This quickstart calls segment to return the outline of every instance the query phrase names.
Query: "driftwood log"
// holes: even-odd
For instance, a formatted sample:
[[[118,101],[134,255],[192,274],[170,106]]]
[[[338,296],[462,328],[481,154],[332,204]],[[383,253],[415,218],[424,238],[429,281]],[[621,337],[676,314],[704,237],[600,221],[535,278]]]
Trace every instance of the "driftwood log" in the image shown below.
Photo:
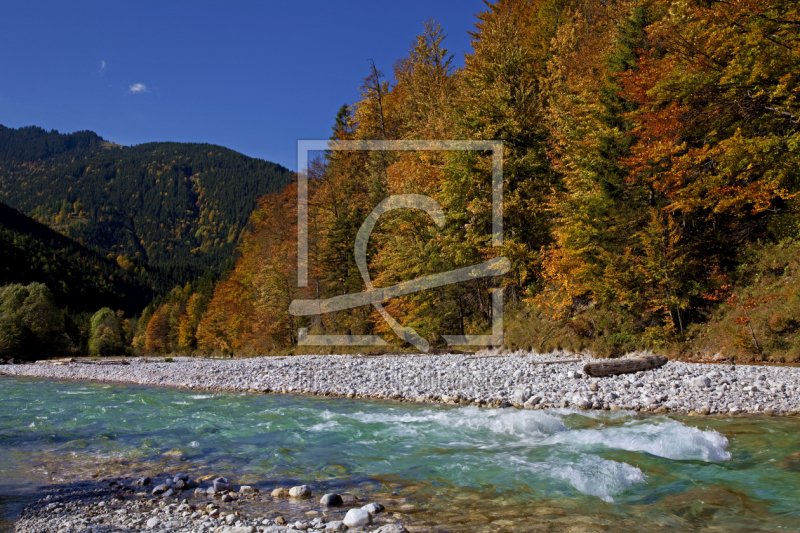
[[[583,372],[590,377],[598,377],[630,373],[658,368],[664,365],[668,362],[668,358],[661,356],[648,356],[634,359],[625,359],[588,363],[583,368]]]

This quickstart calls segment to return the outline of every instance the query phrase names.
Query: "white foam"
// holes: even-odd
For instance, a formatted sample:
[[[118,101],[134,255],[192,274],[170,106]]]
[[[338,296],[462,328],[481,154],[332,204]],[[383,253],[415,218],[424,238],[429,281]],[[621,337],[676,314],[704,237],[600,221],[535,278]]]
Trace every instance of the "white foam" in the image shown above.
[[[629,464],[600,458],[581,453],[575,461],[567,461],[554,457],[546,463],[535,463],[529,466],[530,470],[549,477],[566,481],[577,490],[583,493],[597,497],[608,502],[612,502],[614,496],[623,492],[634,484],[645,482],[645,476],[640,469]]]
[[[326,431],[332,428],[336,428],[340,426],[339,422],[332,420],[327,422],[317,424],[309,428],[308,427],[308,431],[316,431],[314,432]]]
[[[215,396],[211,394],[206,395],[198,394],[196,395],[190,395],[189,398],[197,400],[213,398]]]
[[[728,439],[713,430],[704,431],[669,419],[657,419],[656,421],[630,422],[622,426],[585,430],[577,430],[562,434],[555,435],[545,440],[542,444],[565,444],[580,448],[593,445],[600,445],[613,449],[648,453],[657,456],[677,460],[700,460],[709,462],[726,461],[731,459],[731,454],[724,449],[728,446]]]

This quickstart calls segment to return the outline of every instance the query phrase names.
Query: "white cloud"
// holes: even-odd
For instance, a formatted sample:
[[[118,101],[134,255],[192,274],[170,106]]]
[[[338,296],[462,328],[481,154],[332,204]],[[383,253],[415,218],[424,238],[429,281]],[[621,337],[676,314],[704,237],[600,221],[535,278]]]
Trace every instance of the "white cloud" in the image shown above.
[[[141,93],[148,92],[147,88],[144,84],[140,83],[135,83],[129,87],[129,92],[132,94],[136,94]]]
[[[103,60],[102,59],[99,63],[100,65],[100,69],[101,71],[105,70],[106,66],[106,62]]]

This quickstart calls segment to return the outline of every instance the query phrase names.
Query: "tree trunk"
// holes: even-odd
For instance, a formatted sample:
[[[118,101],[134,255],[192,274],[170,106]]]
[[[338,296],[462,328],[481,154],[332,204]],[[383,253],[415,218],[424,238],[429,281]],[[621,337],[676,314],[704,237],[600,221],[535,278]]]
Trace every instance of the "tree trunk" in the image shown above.
[[[658,368],[664,365],[668,362],[667,358],[662,356],[648,356],[643,358],[614,360],[586,364],[583,369],[584,373],[591,377],[598,377],[630,373]]]

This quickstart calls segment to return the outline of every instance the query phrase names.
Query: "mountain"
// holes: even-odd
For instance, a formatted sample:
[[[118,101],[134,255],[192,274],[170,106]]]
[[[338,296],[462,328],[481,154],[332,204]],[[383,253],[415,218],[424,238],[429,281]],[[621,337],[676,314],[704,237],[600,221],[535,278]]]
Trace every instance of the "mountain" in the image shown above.
[[[0,286],[15,283],[28,284],[32,282],[43,282],[52,292],[59,307],[77,311],[93,312],[102,307],[125,310],[129,315],[137,314],[154,296],[153,283],[157,278],[134,262],[109,258],[65,236],[5,205],[0,202],[0,254],[3,259],[0,265]]]
[[[80,243],[95,247],[124,261],[136,261],[159,269],[175,283],[184,283],[207,271],[222,272],[232,257],[239,236],[260,196],[283,189],[293,179],[293,173],[280,165],[249,157],[226,148],[210,144],[159,142],[126,147],[111,143],[88,131],[64,134],[35,127],[14,129],[0,126],[0,200]]]

